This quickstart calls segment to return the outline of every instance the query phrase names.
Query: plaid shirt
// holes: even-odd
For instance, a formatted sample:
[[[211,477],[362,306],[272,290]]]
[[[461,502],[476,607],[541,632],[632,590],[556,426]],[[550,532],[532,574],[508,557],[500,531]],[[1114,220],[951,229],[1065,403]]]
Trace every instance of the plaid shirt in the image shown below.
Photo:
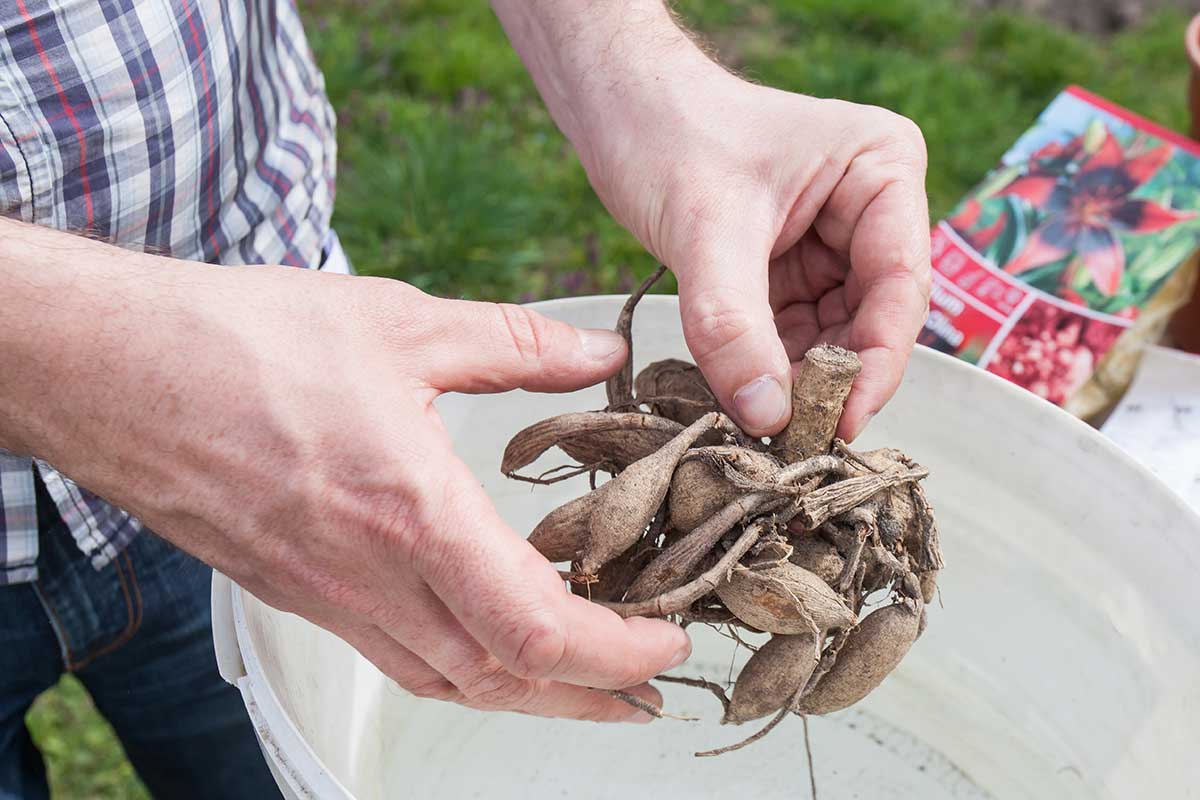
[[[5,0],[0,3],[0,214],[55,228],[87,232],[125,246],[216,263],[276,263],[319,268],[330,240],[335,153],[334,121],[293,0]],[[100,570],[140,531],[138,520],[76,484],[47,464],[0,451],[0,585],[36,579],[37,529],[34,470],[39,474],[79,547]]]

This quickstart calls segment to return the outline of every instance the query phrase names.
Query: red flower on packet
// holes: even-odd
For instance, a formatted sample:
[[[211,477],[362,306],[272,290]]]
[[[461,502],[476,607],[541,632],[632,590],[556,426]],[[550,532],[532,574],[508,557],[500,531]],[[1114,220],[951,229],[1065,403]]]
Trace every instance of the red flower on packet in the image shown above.
[[[1030,156],[1026,173],[1015,179],[996,194],[1018,196],[1037,206],[1046,202],[1059,184],[1060,179],[1069,174],[1077,166],[1077,162],[1084,153],[1084,134],[1079,134],[1064,144],[1054,141],[1045,145]]]
[[[1149,180],[1174,155],[1171,145],[1163,144],[1133,158],[1127,159],[1115,137],[1105,128],[1103,141],[1097,151],[1083,162],[1078,171],[1059,176],[1041,166],[1036,154],[1031,158],[1035,171],[1017,179],[996,194],[1018,196],[1043,209],[1047,216],[1030,234],[1023,249],[1003,267],[1007,273],[1016,275],[1074,254],[1073,261],[1061,278],[1063,286],[1070,286],[1078,269],[1087,269],[1095,287],[1106,296],[1116,294],[1125,270],[1125,253],[1117,234],[1122,231],[1136,234],[1153,233],[1196,216],[1195,212],[1177,211],[1150,201],[1129,197],[1132,193]],[[1083,137],[1078,137],[1064,149],[1068,150]]]
[[[1200,244],[1200,144],[1158,126],[1075,86],[1058,96],[1002,161],[932,234],[934,288],[929,317],[918,341],[989,370],[1085,418],[1106,407],[1130,378],[1139,348],[1155,335],[1154,320],[1184,299],[1187,281],[1172,279],[1182,271],[1198,268]],[[1153,301],[1157,315],[1138,315]]]
[[[962,210],[948,220],[955,229],[964,232],[973,228],[977,225],[982,214],[982,204],[976,199],[972,198],[965,203]],[[1003,217],[999,217],[991,224],[965,235],[973,246],[980,250],[986,250],[1004,230],[1006,221]]]

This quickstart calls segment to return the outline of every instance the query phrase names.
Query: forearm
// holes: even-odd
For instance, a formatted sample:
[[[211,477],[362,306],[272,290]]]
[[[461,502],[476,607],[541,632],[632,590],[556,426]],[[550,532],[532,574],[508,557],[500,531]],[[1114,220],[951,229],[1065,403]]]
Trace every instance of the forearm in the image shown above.
[[[51,229],[0,219],[0,375],[0,448],[51,458],[57,457],[68,440],[84,447],[98,443],[87,441],[104,427],[81,423],[106,413],[105,404],[123,402],[119,391],[133,360],[152,358],[155,343],[166,339],[147,309],[159,317],[181,313],[173,286],[177,278],[163,266],[182,267],[182,262],[131,251]]]
[[[607,162],[619,162],[645,131],[645,120],[665,120],[687,108],[689,85],[724,74],[679,27],[661,0],[493,0],[493,7],[514,46],[524,62],[556,123],[575,147],[594,181]]]

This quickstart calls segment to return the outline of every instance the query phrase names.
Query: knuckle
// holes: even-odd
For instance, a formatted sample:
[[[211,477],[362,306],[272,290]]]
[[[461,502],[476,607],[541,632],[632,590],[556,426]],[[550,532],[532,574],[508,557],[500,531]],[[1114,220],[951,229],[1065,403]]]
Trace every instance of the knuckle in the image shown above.
[[[657,255],[666,260],[673,269],[680,268],[685,270],[693,263],[712,259],[713,241],[735,224],[729,212],[729,197],[751,195],[744,184],[739,168],[724,162],[717,164],[711,163],[701,166],[691,162],[683,162],[688,165],[668,181],[657,227],[656,242],[662,245]],[[748,214],[736,222],[744,225]]]
[[[881,265],[879,282],[892,282],[893,292],[899,296],[905,296],[910,287],[916,287],[923,298],[928,298],[931,280],[928,274],[929,269],[916,254],[899,250],[886,258]]]
[[[386,341],[405,342],[412,338],[415,331],[428,323],[427,314],[416,309],[431,298],[419,289],[403,281],[374,277],[355,278],[355,318],[363,320],[375,335],[382,337]]]
[[[896,115],[897,137],[909,147],[916,152],[924,159],[926,152],[926,142],[920,127],[913,119],[900,115]]]
[[[916,122],[905,116],[877,106],[868,106],[865,111],[866,115],[865,123],[875,132],[876,146],[889,154],[891,159],[911,170],[923,173],[927,164],[927,147],[922,130]]]
[[[927,259],[923,259],[919,263],[914,273],[914,277],[918,288],[920,292],[923,303],[927,310],[932,294],[932,286],[933,282],[931,265]]]
[[[360,593],[351,585],[339,577],[326,574],[312,576],[308,581],[308,589],[311,595],[326,605],[334,608],[356,612],[360,610]]]
[[[729,306],[727,292],[719,288],[710,288],[699,291],[689,298],[687,312],[684,319],[684,333],[694,357],[700,360],[706,359],[724,347],[747,335],[753,330],[754,322],[743,309]]]
[[[431,532],[435,529],[428,510],[432,505],[427,498],[405,498],[404,502],[399,499],[380,509],[379,526],[382,530],[377,533],[373,528],[365,538],[364,551],[371,559],[382,558],[390,554],[403,563],[416,564],[429,548]]]
[[[924,136],[918,124],[909,118],[889,112],[892,118],[892,138],[900,151],[902,160],[906,163],[911,164],[923,172],[927,164],[927,148]]]
[[[567,649],[567,636],[561,624],[546,613],[538,613],[522,620],[504,640],[499,648],[498,656],[512,674],[518,677],[536,679],[550,677],[556,673],[564,660]]]
[[[445,534],[454,528],[451,519],[458,492],[462,491],[459,481],[455,481],[436,465],[428,463],[429,454],[414,453],[413,458],[426,460],[423,474],[406,476],[393,482],[389,493],[362,510],[369,516],[361,524],[366,533],[357,544],[358,549],[375,563],[400,563],[424,570],[439,563],[448,556],[447,550],[453,539]]]
[[[443,701],[451,701],[460,699],[462,695],[456,687],[444,678],[413,681],[403,686],[409,693],[419,698]]]
[[[451,505],[449,499],[424,498],[419,508],[408,507],[396,513],[390,523],[389,535],[384,538],[383,545],[396,547],[395,553],[403,563],[409,564],[421,571],[428,572],[450,560],[448,550],[449,539],[444,534],[448,527],[447,518]],[[389,557],[387,553],[379,552],[381,558]]]
[[[502,666],[498,664],[493,667],[485,670],[472,680],[460,684],[460,690],[469,705],[483,709],[519,709],[529,705],[537,688],[532,682],[520,679],[510,673]]]
[[[519,360],[532,365],[540,363],[544,352],[547,333],[547,321],[539,315],[515,304],[501,303],[496,306],[507,339],[506,343]]]
[[[382,291],[386,299],[393,302],[398,301],[405,303],[417,302],[431,297],[426,293],[409,283],[399,280],[383,278],[372,279],[371,293],[376,293]]]

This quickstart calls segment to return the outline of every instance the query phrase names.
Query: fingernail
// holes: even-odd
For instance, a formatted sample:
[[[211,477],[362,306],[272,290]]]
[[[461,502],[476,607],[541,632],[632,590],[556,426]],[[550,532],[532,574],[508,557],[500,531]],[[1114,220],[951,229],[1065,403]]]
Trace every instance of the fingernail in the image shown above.
[[[755,430],[771,430],[782,421],[787,409],[787,398],[781,384],[772,376],[764,375],[746,384],[734,394],[733,401],[735,412],[743,427]]]
[[[591,359],[599,361],[606,361],[615,353],[624,348],[624,341],[621,336],[610,330],[600,329],[580,329],[579,333],[582,349],[585,355]]]
[[[687,644],[680,648],[673,657],[666,668],[668,670],[676,668],[685,662],[690,656],[692,648],[689,640]]]

